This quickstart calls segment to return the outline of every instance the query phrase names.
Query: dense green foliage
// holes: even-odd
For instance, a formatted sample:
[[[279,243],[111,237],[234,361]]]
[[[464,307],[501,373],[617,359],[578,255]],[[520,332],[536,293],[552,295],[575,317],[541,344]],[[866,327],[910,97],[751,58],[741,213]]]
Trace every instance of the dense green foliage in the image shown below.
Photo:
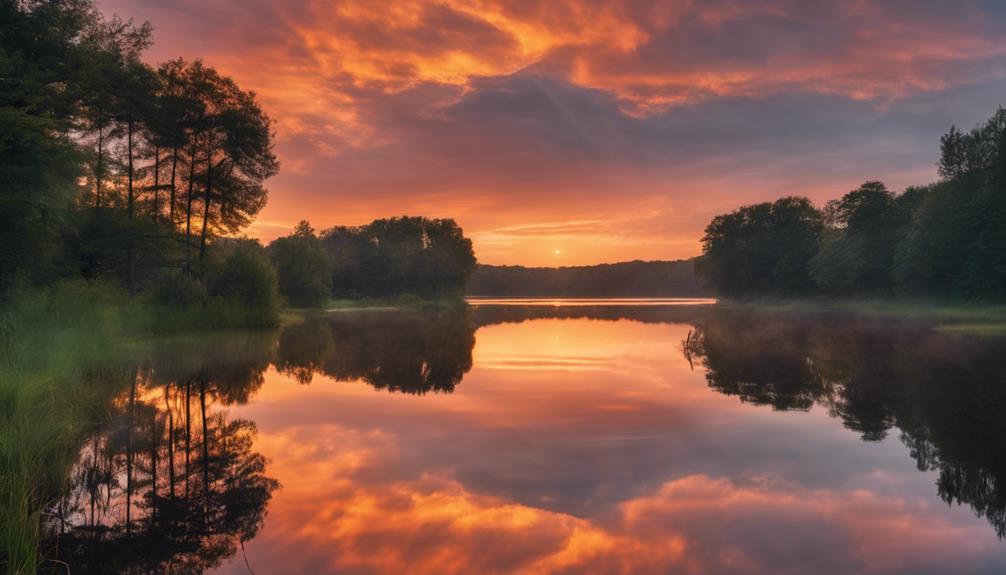
[[[820,250],[811,263],[812,273],[819,287],[829,293],[842,294],[890,294],[895,286],[893,274],[899,238],[905,235],[917,200],[922,192],[916,187],[896,197],[882,182],[868,182],[842,198],[828,203],[823,211],[826,228],[820,244]]]
[[[234,243],[225,250],[220,262],[207,275],[208,295],[230,305],[238,306],[241,311],[237,316],[247,318],[247,324],[264,327],[274,325],[278,319],[280,303],[277,274],[272,266],[264,249],[256,242],[247,240]]]
[[[636,261],[588,266],[574,266],[554,268],[532,268],[520,266],[506,266],[478,265],[468,284],[467,293],[471,295],[488,296],[559,297],[693,297],[706,295],[708,291],[702,285],[694,271],[693,260],[672,261]]]
[[[696,264],[696,270],[707,279],[711,287],[724,295],[732,296],[744,294],[763,295],[772,294],[799,295],[811,292],[815,288],[809,264],[816,254],[823,229],[822,216],[806,198],[787,197],[773,202],[744,207],[732,213],[715,217],[708,226],[703,241],[703,256]]]
[[[151,27],[103,17],[90,0],[0,0],[0,572],[36,573],[41,557],[37,542],[41,510],[60,493],[84,437],[102,422],[129,375],[116,359],[125,338],[184,329],[274,325],[278,322],[279,298],[275,274],[261,246],[213,240],[222,233],[237,233],[263,206],[267,195],[262,183],[279,169],[272,148],[272,125],[251,94],[201,62],[173,61],[154,68],[140,58],[151,42]]]
[[[332,260],[321,241],[307,222],[303,221],[298,225],[293,234],[274,240],[269,246],[269,254],[278,272],[280,293],[292,304],[299,307],[317,307],[330,300],[332,288]]]
[[[332,290],[335,297],[382,297],[409,292],[427,298],[461,296],[476,264],[472,243],[453,219],[433,219],[421,217],[399,217],[377,220],[361,227],[336,227],[322,233],[321,239],[332,260]]]
[[[183,271],[205,282],[214,236],[239,231],[263,207],[267,195],[262,183],[279,169],[272,147],[272,125],[251,94],[201,62],[171,61],[155,69],[140,59],[151,42],[151,26],[103,18],[89,0],[4,0],[0,2],[0,242],[0,294],[16,286],[47,285],[58,279],[103,278],[122,284],[131,296],[162,282],[166,271]]]
[[[116,360],[116,338],[129,329],[135,316],[134,306],[123,306],[124,294],[107,284],[77,281],[53,289],[18,294],[7,301],[0,316],[0,572],[35,574],[40,556],[37,544],[37,536],[44,504],[59,495],[63,487],[62,482],[76,458],[83,437],[105,421],[107,405],[124,384],[126,374]]]
[[[717,217],[708,225],[703,241],[703,255],[695,267],[711,288],[726,296],[779,296],[823,294],[834,296],[898,296],[989,301],[1006,299],[1006,110],[1000,109],[987,121],[965,134],[953,127],[941,140],[941,156],[938,164],[941,181],[925,187],[910,187],[900,194],[893,194],[882,182],[868,182],[817,211],[806,198],[791,198],[750,206]]]

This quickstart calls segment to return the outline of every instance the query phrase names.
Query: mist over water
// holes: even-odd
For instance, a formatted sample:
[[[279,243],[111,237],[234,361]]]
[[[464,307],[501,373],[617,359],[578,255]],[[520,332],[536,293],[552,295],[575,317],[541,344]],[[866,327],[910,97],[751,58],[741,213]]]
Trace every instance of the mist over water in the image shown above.
[[[462,310],[341,312],[316,316],[273,333],[238,333],[177,342],[136,354],[134,389],[111,405],[116,423],[87,441],[65,497],[48,515],[48,544],[77,573],[138,572],[297,573],[999,573],[1006,568],[1006,456],[1000,448],[1006,438],[1006,339],[938,331],[928,320],[845,314],[739,311],[699,302],[653,300],[481,301]]]

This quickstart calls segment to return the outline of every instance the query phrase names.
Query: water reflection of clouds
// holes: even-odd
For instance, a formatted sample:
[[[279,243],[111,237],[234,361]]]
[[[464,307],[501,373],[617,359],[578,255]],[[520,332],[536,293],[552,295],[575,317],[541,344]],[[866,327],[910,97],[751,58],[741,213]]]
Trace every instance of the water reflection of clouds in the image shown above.
[[[400,454],[383,434],[353,432],[329,426],[322,431],[338,439],[305,449],[295,447],[299,442],[262,442],[264,450],[282,449],[283,457],[274,459],[272,472],[291,477],[272,503],[267,528],[248,547],[257,569],[266,572],[298,571],[354,573],[557,573],[629,573],[652,572],[699,573],[832,573],[942,570],[955,565],[965,570],[981,566],[959,560],[989,552],[997,543],[981,524],[957,521],[920,498],[875,494],[863,489],[819,489],[785,481],[774,475],[733,479],[694,474],[667,481],[637,497],[617,503],[595,517],[586,518],[551,510],[547,501],[527,505],[473,488],[445,474],[418,471],[411,477],[375,477],[364,468],[384,468]],[[944,555],[949,544],[960,556]],[[290,563],[298,556],[304,563]]]
[[[615,573],[660,572],[804,573],[981,572],[1002,561],[1001,545],[987,527],[967,511],[934,504],[931,474],[919,473],[896,439],[864,444],[821,408],[791,414],[751,408],[731,397],[710,392],[701,371],[692,371],[674,346],[687,336],[688,326],[563,320],[491,326],[478,331],[474,368],[453,394],[418,397],[375,392],[366,385],[318,378],[308,389],[271,370],[254,403],[237,409],[260,425],[259,448],[272,460],[270,471],[285,485],[270,504],[270,517],[258,539],[246,544],[259,572],[301,571],[447,573],[538,572]],[[546,367],[574,365],[576,369],[520,369],[515,359],[529,356]]]

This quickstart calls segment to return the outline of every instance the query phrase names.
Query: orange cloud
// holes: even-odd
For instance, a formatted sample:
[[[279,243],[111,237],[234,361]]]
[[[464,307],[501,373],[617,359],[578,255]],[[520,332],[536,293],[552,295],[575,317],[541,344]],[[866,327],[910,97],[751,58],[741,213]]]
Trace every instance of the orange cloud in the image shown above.
[[[1006,18],[994,4],[977,0],[861,0],[854,2],[778,0],[621,0],[615,1],[423,0],[383,3],[360,0],[249,1],[237,3],[202,1],[100,0],[105,10],[152,21],[158,29],[152,58],[201,57],[255,91],[277,123],[278,151],[284,171],[270,183],[270,203],[251,232],[267,241],[308,215],[319,228],[405,213],[456,218],[475,239],[477,253],[488,263],[554,264],[555,242],[563,242],[564,264],[695,256],[703,227],[714,214],[742,203],[796,193],[824,201],[870,179],[882,179],[895,188],[932,179],[937,137],[953,123],[972,124],[997,106],[1006,83]],[[512,232],[516,228],[602,220],[625,222],[536,240]]]
[[[611,91],[630,105],[653,110],[666,105],[710,97],[763,95],[782,90],[808,90],[864,99],[899,98],[917,91],[937,90],[964,78],[953,77],[956,65],[1002,56],[1006,50],[997,29],[984,22],[978,3],[963,2],[948,21],[941,10],[921,8],[912,11],[876,1],[835,4],[777,0],[702,2],[675,0],[663,2],[595,2],[580,0],[534,3],[499,0],[409,0],[388,5],[356,0],[304,0],[275,6],[249,2],[240,17],[259,24],[256,30],[225,30],[225,39],[241,48],[208,55],[241,76],[269,100],[292,112],[305,112],[305,94],[323,96],[326,114],[357,107],[361,99],[431,83],[469,87],[472,78],[507,75],[533,65],[565,73],[578,86]],[[275,28],[262,43],[251,42],[261,28]]]

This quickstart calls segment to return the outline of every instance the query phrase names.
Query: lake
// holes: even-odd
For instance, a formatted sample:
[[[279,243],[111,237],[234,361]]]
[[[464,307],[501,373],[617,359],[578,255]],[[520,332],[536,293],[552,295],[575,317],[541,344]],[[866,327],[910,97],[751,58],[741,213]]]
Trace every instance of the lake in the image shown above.
[[[826,312],[773,312],[726,309],[704,300],[480,300],[462,311],[333,311],[271,333],[241,333],[163,342],[137,355],[127,368],[134,385],[110,407],[112,424],[85,441],[66,496],[48,514],[46,547],[78,573],[767,573],[1003,573],[1006,561],[1006,338],[941,330],[928,319]]]

